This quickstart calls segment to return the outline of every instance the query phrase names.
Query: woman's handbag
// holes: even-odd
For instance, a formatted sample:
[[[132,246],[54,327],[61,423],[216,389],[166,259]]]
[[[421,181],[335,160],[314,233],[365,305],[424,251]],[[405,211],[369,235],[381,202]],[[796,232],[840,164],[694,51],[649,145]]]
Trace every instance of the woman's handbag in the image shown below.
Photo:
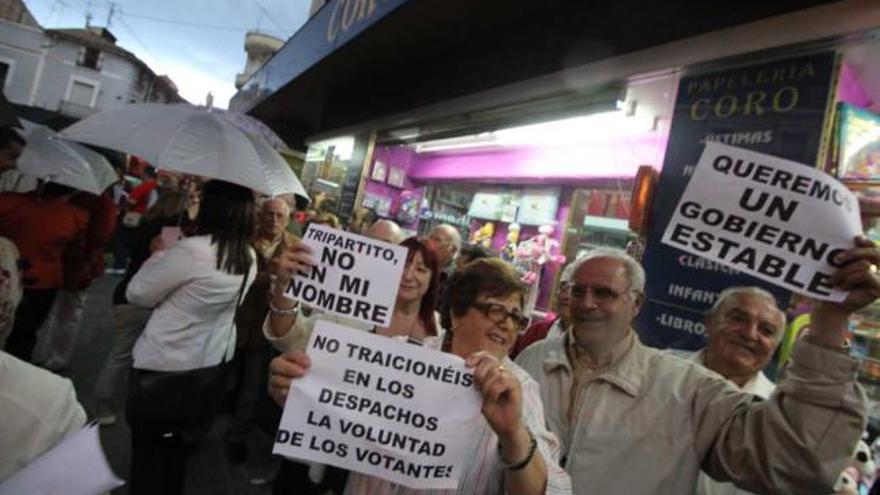
[[[171,430],[191,430],[201,428],[216,413],[223,398],[228,366],[227,362],[210,367],[178,372],[157,371],[137,369],[132,369],[126,412],[128,422],[149,425]]]

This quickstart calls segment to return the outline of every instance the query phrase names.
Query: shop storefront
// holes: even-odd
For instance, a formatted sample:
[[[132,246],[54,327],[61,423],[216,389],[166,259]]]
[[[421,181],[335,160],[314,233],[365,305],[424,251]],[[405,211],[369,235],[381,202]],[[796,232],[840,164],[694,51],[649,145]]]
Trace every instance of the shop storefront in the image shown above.
[[[289,131],[311,145],[301,174],[309,190],[345,221],[356,206],[367,206],[413,233],[424,234],[441,222],[457,227],[463,238],[515,259],[514,243],[544,246],[548,257],[538,268],[528,264],[529,249],[520,249],[518,261],[535,288],[535,309],[542,311],[552,308],[552,293],[563,257],[569,261],[596,245],[654,249],[651,232],[663,228],[665,211],[676,199],[696,159],[675,147],[684,131],[690,144],[716,140],[790,157],[820,167],[837,167],[853,187],[872,195],[871,152],[853,152],[854,131],[880,109],[880,45],[877,40],[880,12],[870,1],[847,1],[814,7],[818,2],[807,2],[722,25],[712,32],[690,32],[682,39],[670,37],[609,58],[581,57],[583,64],[563,69],[528,75],[528,69],[513,70],[508,80],[477,81],[476,55],[462,55],[460,66],[472,69],[473,74],[449,76],[450,61],[440,62],[433,75],[455,88],[450,96],[423,80],[410,92],[415,76],[399,71],[401,57],[414,64],[410,73],[419,73],[412,44],[376,55],[381,62],[399,56],[395,63],[363,70],[368,85],[331,84],[314,93],[324,100],[323,110],[292,108],[286,115],[280,102],[310,97],[298,85],[315,89],[316,79],[329,78],[320,62],[285,82],[272,67],[249,84],[251,94],[263,95],[244,107],[280,129]],[[724,269],[679,256],[646,259],[650,299],[639,325],[644,338],[658,346],[696,347],[703,342],[701,314],[717,296],[719,288],[704,281],[726,273]],[[649,223],[633,222],[632,192],[640,165],[663,171]],[[339,50],[339,57],[379,45],[381,20],[369,18],[377,26]],[[395,2],[393,11],[376,13],[415,22],[405,2]],[[703,127],[682,130],[682,115]],[[735,276],[722,282],[767,284]],[[669,280],[664,270],[684,276],[684,280]],[[437,55],[439,48],[424,47],[423,55]],[[530,46],[524,57],[534,59],[537,48]],[[858,153],[857,165],[842,165]]]

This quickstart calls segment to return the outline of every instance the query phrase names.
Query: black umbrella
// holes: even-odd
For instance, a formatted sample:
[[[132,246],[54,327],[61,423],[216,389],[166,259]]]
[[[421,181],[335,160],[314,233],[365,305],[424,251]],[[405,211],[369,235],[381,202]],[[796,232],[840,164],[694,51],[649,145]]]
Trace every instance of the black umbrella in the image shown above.
[[[22,126],[13,107],[3,94],[0,92],[0,126],[8,126],[21,128]]]

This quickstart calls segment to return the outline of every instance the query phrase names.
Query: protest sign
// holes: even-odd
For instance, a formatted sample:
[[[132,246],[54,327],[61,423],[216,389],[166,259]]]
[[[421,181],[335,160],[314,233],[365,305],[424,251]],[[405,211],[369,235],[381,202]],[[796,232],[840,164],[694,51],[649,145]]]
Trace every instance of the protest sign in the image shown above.
[[[457,487],[463,467],[464,451],[480,423],[481,398],[473,385],[473,376],[460,357],[339,325],[326,320],[318,320],[307,350],[313,364],[307,375],[292,384],[275,442],[274,452],[285,456],[328,464],[384,479],[415,489],[453,489]]]
[[[761,60],[760,55],[753,58],[759,62],[746,65],[708,66],[690,69],[679,83],[662,170],[652,205],[644,255],[641,261],[647,272],[645,291],[646,300],[633,324],[643,342],[650,346],[663,348],[670,347],[695,350],[706,346],[706,337],[701,331],[705,315],[725,288],[736,286],[759,286],[771,292],[781,307],[786,307],[791,292],[743,272],[715,262],[708,262],[698,256],[663,243],[662,239],[672,215],[694,171],[706,143],[719,142],[814,166],[823,163],[823,131],[830,123],[829,103],[834,101],[834,82],[837,69],[837,54],[831,51],[784,59]]]
[[[854,237],[862,232],[857,199],[845,186],[827,174],[795,162],[719,143],[707,143],[691,179],[675,210],[662,239],[664,243],[757,277],[774,284],[817,299],[843,301],[846,293],[833,288],[829,280],[839,266],[834,255],[851,247]]]
[[[406,260],[407,252],[406,248],[312,223],[301,240],[312,249],[316,263],[306,275],[294,276],[284,294],[291,298],[327,312],[373,325],[386,326],[390,324],[400,280]]]
[[[123,481],[115,475],[109,465],[101,444],[97,425],[93,424],[85,427],[78,432],[70,435],[19,471],[0,483],[0,495],[54,495],[58,494],[73,495],[95,495],[109,492],[115,488],[123,485]]]

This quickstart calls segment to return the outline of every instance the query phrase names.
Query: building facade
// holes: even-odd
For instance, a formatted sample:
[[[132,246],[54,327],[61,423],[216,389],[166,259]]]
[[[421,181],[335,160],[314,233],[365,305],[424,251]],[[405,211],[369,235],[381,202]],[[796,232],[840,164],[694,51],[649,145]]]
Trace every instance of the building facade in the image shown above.
[[[175,85],[168,77],[156,74],[151,68],[132,53],[117,45],[115,36],[105,28],[92,26],[82,29],[43,29],[34,22],[19,22],[15,19],[34,20],[30,14],[24,15],[9,7],[10,18],[0,17],[0,88],[11,102],[61,114],[67,117],[82,118],[100,110],[127,104],[149,102],[170,103],[183,102]]]

